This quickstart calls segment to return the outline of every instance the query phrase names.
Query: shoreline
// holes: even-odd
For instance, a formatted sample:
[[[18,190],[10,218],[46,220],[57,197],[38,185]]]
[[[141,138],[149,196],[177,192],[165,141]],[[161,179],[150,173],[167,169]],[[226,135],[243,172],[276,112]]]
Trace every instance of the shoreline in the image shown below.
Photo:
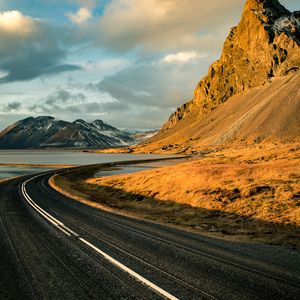
[[[45,169],[61,169],[79,167],[85,166],[96,165],[104,163],[105,164],[110,162],[106,159],[102,162],[91,162],[80,164],[64,163],[66,164],[56,163],[17,163],[19,162],[13,163],[0,163],[0,169],[3,168],[2,173],[12,173],[11,176],[3,176],[3,178],[0,177],[0,182],[2,182],[14,178],[25,175],[29,175],[35,173],[41,172]],[[152,158],[143,158],[143,161],[159,161],[167,159],[173,160],[174,159],[181,159],[187,156],[172,155],[166,156],[168,155],[152,155]],[[133,163],[141,161],[137,157],[141,155],[133,154],[128,154],[127,157],[119,157],[123,160],[119,163],[128,162]],[[20,175],[15,172],[19,169],[21,173],[24,168],[24,173]],[[28,172],[26,172],[26,168],[28,168]],[[128,157],[128,160],[125,159]],[[8,170],[4,169],[8,168]],[[27,150],[30,151],[32,150]],[[0,157],[1,159],[1,154]],[[1,169],[0,172],[1,174]]]
[[[0,163],[0,167],[2,166],[15,167],[25,168],[28,167],[47,168],[64,168],[73,167],[76,165],[60,164],[39,164],[27,163]]]
[[[93,174],[115,166],[115,164],[87,168],[83,167],[65,174],[59,174],[48,180],[51,187],[74,200],[96,208],[135,218],[148,220],[161,224],[212,237],[236,241],[277,245],[300,249],[297,239],[299,235],[299,227],[287,221],[284,223],[276,222],[274,218],[268,219],[255,218],[255,212],[243,214],[243,207],[240,213],[230,209],[198,207],[178,201],[170,196],[168,189],[164,191],[166,193],[165,199],[161,198],[158,187],[168,184],[162,170],[168,170],[169,178],[174,178],[174,174],[183,171],[180,165],[208,163],[217,167],[226,167],[226,163],[218,153],[211,156],[193,157],[193,159],[184,161],[178,165],[169,167],[167,166],[125,175],[119,174],[95,178]],[[229,167],[240,165],[239,173],[243,168],[252,168],[256,166],[260,169],[263,162],[258,152],[257,157],[250,161],[248,155],[252,157],[254,153],[249,153],[241,160],[238,154],[230,152],[228,158]],[[172,187],[182,199],[187,199],[192,195],[191,190],[181,189],[185,187],[173,183]],[[236,195],[230,196],[229,206],[241,203],[246,204],[248,200],[243,198],[239,201]],[[140,183],[144,176],[144,182],[149,182],[149,190],[142,190],[136,183]],[[193,180],[193,174],[190,170],[180,180],[184,182]],[[252,195],[249,210],[253,209],[254,201],[267,205],[265,200],[259,198],[255,201]],[[270,157],[266,157],[265,163],[271,164],[274,156],[270,152]],[[217,190],[206,195],[207,201],[212,201],[207,198],[216,194]],[[156,172],[156,182],[149,181]],[[234,164],[230,155],[237,156]],[[128,187],[123,190],[122,186],[128,182]],[[280,161],[285,158],[285,153],[281,153],[284,158],[278,157]],[[273,159],[276,167],[277,157]],[[205,182],[206,175],[201,173]],[[201,191],[202,187],[200,185],[197,189]],[[270,197],[267,193],[262,197]],[[127,164],[134,164],[134,162],[127,162]],[[213,200],[211,206],[216,205]],[[264,185],[258,182],[259,187]],[[242,191],[240,198],[245,194]]]
[[[49,164],[23,164],[16,163],[18,164],[6,163],[0,163],[0,170],[1,172],[1,167],[11,167],[22,170],[24,167],[24,169],[29,168],[36,168],[36,172],[32,172],[24,173],[24,174],[11,177],[3,178],[0,177],[0,183],[3,183],[10,180],[15,179],[20,177],[30,175],[30,174],[41,173],[38,171],[43,171],[43,169],[47,169],[45,170],[52,169],[58,169],[71,168],[75,166],[71,165],[61,165],[57,164],[53,165]]]

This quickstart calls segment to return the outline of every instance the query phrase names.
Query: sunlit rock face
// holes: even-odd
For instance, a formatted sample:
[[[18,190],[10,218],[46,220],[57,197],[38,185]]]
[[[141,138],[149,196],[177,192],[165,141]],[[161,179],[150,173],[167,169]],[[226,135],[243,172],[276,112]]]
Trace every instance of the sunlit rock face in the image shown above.
[[[221,58],[211,65],[206,76],[199,82],[195,90],[193,99],[177,109],[171,116],[168,121],[161,130],[161,134],[166,135],[169,129],[182,120],[191,114],[201,116],[215,109],[234,95],[247,90],[251,88],[261,86],[272,80],[272,78],[285,76],[300,69],[300,11],[292,13],[286,9],[276,0],[247,0],[241,20],[238,26],[232,28],[224,44],[223,50]]]

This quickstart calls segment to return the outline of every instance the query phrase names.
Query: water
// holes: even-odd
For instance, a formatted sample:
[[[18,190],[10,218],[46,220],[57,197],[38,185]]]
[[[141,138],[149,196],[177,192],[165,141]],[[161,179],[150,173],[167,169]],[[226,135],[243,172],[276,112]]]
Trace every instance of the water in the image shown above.
[[[24,166],[20,167],[14,166],[0,166],[0,181],[4,179],[10,178],[27,174],[37,173],[39,172],[51,170],[53,168],[35,167],[28,167]]]
[[[125,174],[130,174],[152,169],[165,166],[169,166],[184,162],[181,160],[171,159],[173,160],[153,162],[137,164],[128,165],[122,166],[123,165],[117,166],[119,165],[116,166],[110,170],[106,170],[100,171],[94,174],[95,178],[99,177],[116,175]]]
[[[81,165],[120,161],[138,160],[158,158],[173,157],[169,155],[139,154],[100,154],[83,152],[68,150],[8,150],[0,150],[0,179],[9,178],[25,174],[49,170],[58,165]],[[46,167],[36,166],[3,166],[3,164],[9,164],[14,165],[18,164],[43,165],[47,165]]]

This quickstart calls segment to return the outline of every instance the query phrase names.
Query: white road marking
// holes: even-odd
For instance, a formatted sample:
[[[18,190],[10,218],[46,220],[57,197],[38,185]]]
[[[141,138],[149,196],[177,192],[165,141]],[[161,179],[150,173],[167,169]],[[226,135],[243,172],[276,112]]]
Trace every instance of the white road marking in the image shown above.
[[[81,241],[94,250],[110,262],[129,274],[129,275],[133,277],[156,292],[163,296],[167,299],[174,300],[179,300],[178,298],[172,295],[156,285],[137,273],[124,265],[107,254],[95,246],[84,239],[83,238],[79,238],[80,242]]]
[[[26,185],[22,185],[22,188],[23,194],[28,203],[41,214],[48,220],[57,227],[69,236],[72,234],[77,237],[78,237],[78,234],[72,230],[60,221],[58,220],[43,209],[39,206],[31,199],[26,191],[25,186]],[[26,183],[25,181],[23,184]]]
[[[83,243],[91,248],[111,263],[127,273],[138,281],[145,285],[160,295],[169,300],[179,300],[179,299],[158,286],[145,278],[126,266],[109,255],[92,244],[86,240],[82,238],[76,233],[43,209],[33,201],[33,200],[28,194],[26,190],[26,184],[31,181],[45,174],[38,175],[31,178],[22,183],[21,190],[24,197],[28,204],[52,224],[62,232],[68,236],[74,235],[76,237]]]
[[[32,178],[27,180],[22,184],[21,189],[23,195],[28,204],[33,208],[46,219],[52,224],[65,234],[68,236],[69,236],[72,234],[76,235],[74,236],[79,236],[61,222],[51,215],[44,210],[33,201],[28,194],[25,187],[28,182],[38,177],[39,176],[36,176]]]

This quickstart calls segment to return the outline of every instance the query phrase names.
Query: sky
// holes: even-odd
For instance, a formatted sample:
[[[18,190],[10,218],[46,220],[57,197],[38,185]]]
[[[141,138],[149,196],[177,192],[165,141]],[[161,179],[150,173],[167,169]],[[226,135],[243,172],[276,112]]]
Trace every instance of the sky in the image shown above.
[[[21,119],[31,116],[47,115],[69,121],[80,118],[89,121],[100,119],[118,128],[139,129],[155,129],[160,127],[177,107],[191,99],[197,82],[205,75],[210,64],[220,56],[222,45],[231,27],[237,24],[240,18],[245,1],[239,0],[154,0],[0,0],[0,130]],[[292,11],[300,9],[299,0],[281,0],[280,2]]]

